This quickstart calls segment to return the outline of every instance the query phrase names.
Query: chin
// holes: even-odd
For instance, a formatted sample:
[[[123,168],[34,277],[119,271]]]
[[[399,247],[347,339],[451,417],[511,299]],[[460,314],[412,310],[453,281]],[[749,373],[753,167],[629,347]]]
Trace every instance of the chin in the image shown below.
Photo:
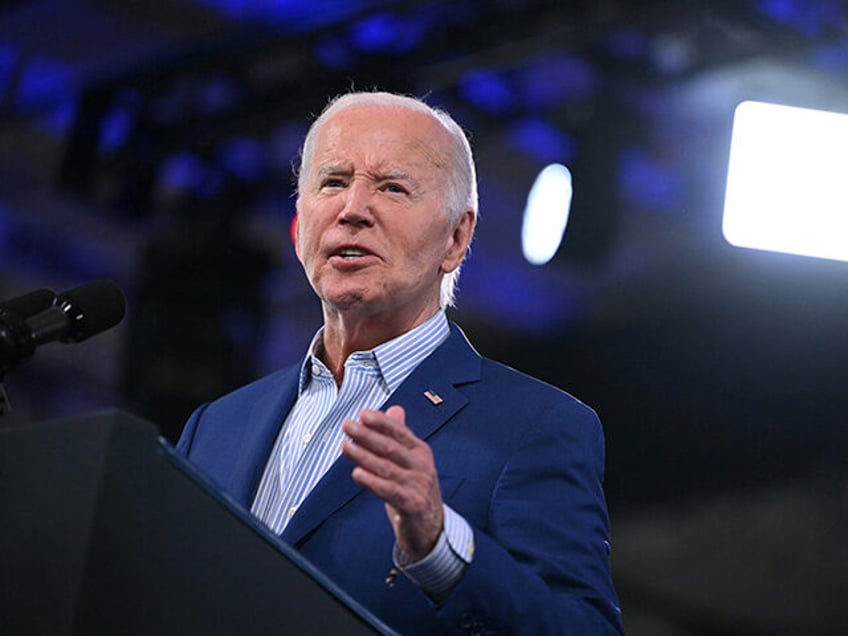
[[[350,290],[352,291],[338,292],[324,295],[323,298],[325,304],[339,311],[344,311],[353,309],[367,305],[367,296],[363,290]]]

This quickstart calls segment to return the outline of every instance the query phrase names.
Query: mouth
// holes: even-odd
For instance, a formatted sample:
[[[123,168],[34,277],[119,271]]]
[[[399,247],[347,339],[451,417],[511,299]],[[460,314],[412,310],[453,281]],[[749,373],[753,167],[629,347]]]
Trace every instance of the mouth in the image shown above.
[[[359,268],[374,263],[377,256],[374,252],[359,245],[353,245],[350,244],[337,247],[329,252],[329,261],[337,266],[346,269],[353,268]]]
[[[334,251],[331,255],[345,259],[353,259],[371,255],[373,254],[369,251],[359,247],[347,246]]]

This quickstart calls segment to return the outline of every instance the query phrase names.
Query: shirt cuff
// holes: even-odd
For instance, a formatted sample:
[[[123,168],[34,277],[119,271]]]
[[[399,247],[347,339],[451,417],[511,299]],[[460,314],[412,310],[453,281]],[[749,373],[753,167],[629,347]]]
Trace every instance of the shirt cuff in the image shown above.
[[[444,527],[434,547],[429,554],[419,561],[412,563],[395,542],[393,557],[395,566],[426,593],[433,601],[440,602],[447,598],[450,592],[459,582],[473,557],[474,547],[473,531],[465,519],[446,505],[443,505],[444,515]]]

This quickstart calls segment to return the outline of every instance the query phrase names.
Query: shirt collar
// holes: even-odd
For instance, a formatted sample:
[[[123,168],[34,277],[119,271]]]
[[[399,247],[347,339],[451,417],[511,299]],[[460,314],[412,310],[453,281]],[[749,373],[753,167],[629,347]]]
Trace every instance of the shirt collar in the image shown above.
[[[411,330],[368,351],[352,353],[345,362],[346,366],[351,363],[357,363],[363,360],[374,360],[377,371],[388,392],[394,392],[413,369],[448,337],[450,330],[444,310],[440,309],[428,320]],[[302,393],[311,382],[313,364],[323,369],[327,369],[318,356],[322,342],[324,327],[322,326],[314,336],[301,366],[298,395]]]

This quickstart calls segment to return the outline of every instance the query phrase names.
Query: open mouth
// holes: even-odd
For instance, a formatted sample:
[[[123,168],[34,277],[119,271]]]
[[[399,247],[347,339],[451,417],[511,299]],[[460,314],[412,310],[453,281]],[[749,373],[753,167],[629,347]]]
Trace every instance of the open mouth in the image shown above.
[[[370,255],[371,253],[366,250],[359,248],[350,247],[346,247],[339,250],[334,253],[334,255],[345,259],[351,259]]]

